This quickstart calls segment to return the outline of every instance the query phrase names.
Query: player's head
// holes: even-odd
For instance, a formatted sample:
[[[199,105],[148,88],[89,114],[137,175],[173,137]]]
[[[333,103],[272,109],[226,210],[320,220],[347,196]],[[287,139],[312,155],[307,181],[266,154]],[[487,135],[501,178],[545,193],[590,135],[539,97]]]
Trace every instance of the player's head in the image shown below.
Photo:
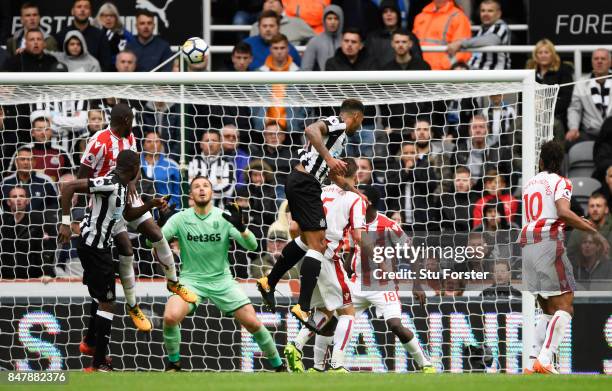
[[[350,98],[343,101],[340,110],[340,115],[343,119],[347,126],[346,133],[350,135],[354,134],[361,126],[364,116],[364,104],[359,100]]]
[[[380,200],[381,196],[378,190],[374,187],[370,185],[359,185],[359,189],[366,197],[370,204],[368,207],[368,211],[377,211],[377,206]]]
[[[110,120],[110,124],[111,128],[115,131],[122,137],[126,137],[130,134],[132,126],[133,117],[133,113],[131,109],[127,104],[123,103],[117,103],[111,110]]]
[[[347,157],[347,158],[340,159],[346,163],[346,171],[344,176],[345,180],[354,186],[356,185],[357,181],[357,176],[358,166],[354,158]]]
[[[207,206],[211,202],[213,194],[212,184],[208,178],[201,176],[196,176],[191,180],[190,187],[190,197],[196,206],[202,208]]]
[[[140,168],[140,157],[138,153],[128,149],[126,149],[119,152],[117,156],[116,167],[116,172],[123,184],[125,184],[133,180],[138,176]]]
[[[561,172],[561,168],[564,158],[564,149],[563,145],[559,142],[555,141],[548,141],[541,146],[540,157],[539,165],[540,171],[546,171],[550,173],[554,173],[558,174]]]

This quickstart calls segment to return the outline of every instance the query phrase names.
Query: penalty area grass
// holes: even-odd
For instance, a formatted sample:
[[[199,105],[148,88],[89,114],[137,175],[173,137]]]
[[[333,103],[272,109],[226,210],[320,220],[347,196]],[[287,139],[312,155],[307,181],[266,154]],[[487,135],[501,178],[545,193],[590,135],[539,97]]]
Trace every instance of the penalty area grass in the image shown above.
[[[600,375],[561,375],[557,376],[488,374],[398,374],[352,373],[348,374],[316,373],[293,374],[289,373],[249,373],[227,372],[220,373],[206,372],[184,372],[179,373],[141,372],[87,373],[70,371],[66,385],[34,385],[12,386],[11,390],[25,389],[76,390],[155,390],[212,390],[216,391],[227,390],[271,391],[276,390],[309,390],[318,391],[323,388],[336,391],[377,390],[391,391],[412,389],[416,390],[447,391],[502,391],[506,390],[513,391],[531,389],[539,391],[575,390],[586,391],[612,389],[612,376]]]

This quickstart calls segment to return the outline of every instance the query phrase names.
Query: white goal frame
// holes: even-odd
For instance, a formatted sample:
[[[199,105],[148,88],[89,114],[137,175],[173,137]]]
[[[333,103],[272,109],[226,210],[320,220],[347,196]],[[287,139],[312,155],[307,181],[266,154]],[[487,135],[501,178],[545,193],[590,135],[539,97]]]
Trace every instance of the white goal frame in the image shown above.
[[[535,175],[536,161],[536,86],[534,70],[511,70],[489,71],[366,71],[344,72],[331,71],[327,72],[187,72],[165,73],[92,73],[79,72],[71,73],[0,73],[0,86],[8,85],[166,85],[185,86],[189,85],[242,84],[258,85],[265,84],[348,84],[355,83],[364,84],[417,83],[422,84],[439,83],[513,82],[522,84],[522,177],[524,183]],[[522,352],[523,367],[527,365],[535,328],[535,298],[527,292],[523,292],[522,299],[523,326],[522,331]],[[184,163],[184,141],[181,158]],[[181,136],[184,140],[184,126],[181,130]]]

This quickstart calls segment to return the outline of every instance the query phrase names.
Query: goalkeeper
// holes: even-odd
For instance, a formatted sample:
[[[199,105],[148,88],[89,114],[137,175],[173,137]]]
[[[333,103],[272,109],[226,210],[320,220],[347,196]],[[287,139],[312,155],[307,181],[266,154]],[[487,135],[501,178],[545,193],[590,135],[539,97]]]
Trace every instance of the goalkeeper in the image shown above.
[[[178,239],[181,255],[181,282],[199,297],[196,304],[187,303],[177,295],[172,295],[165,306],[163,329],[164,342],[169,358],[168,371],[181,371],[180,358],[180,347],[181,337],[179,324],[188,315],[194,312],[198,304],[207,299],[216,305],[223,314],[234,317],[250,332],[272,366],[276,371],[284,371],[285,367],[282,362],[271,334],[258,319],[249,299],[232,277],[227,256],[231,238],[237,241],[243,248],[252,251],[258,247],[254,234],[247,230],[242,221],[241,212],[236,204],[229,204],[225,212],[213,206],[212,200],[213,192],[211,183],[207,178],[199,176],[190,181],[190,195],[195,205],[172,216],[163,227],[162,231],[166,240]]]

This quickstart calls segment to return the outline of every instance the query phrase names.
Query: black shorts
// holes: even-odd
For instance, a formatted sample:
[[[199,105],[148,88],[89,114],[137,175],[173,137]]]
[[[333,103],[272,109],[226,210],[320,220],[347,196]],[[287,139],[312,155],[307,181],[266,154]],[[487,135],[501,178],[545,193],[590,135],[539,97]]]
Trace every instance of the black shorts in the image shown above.
[[[115,274],[112,254],[110,250],[102,250],[91,247],[80,241],[77,247],[77,253],[84,270],[83,277],[83,284],[87,286],[91,297],[101,302],[112,302],[116,299],[115,288]]]
[[[321,196],[322,192],[320,183],[311,175],[293,169],[287,178],[285,191],[292,219],[296,220],[302,231],[314,231],[325,230],[327,227]]]

